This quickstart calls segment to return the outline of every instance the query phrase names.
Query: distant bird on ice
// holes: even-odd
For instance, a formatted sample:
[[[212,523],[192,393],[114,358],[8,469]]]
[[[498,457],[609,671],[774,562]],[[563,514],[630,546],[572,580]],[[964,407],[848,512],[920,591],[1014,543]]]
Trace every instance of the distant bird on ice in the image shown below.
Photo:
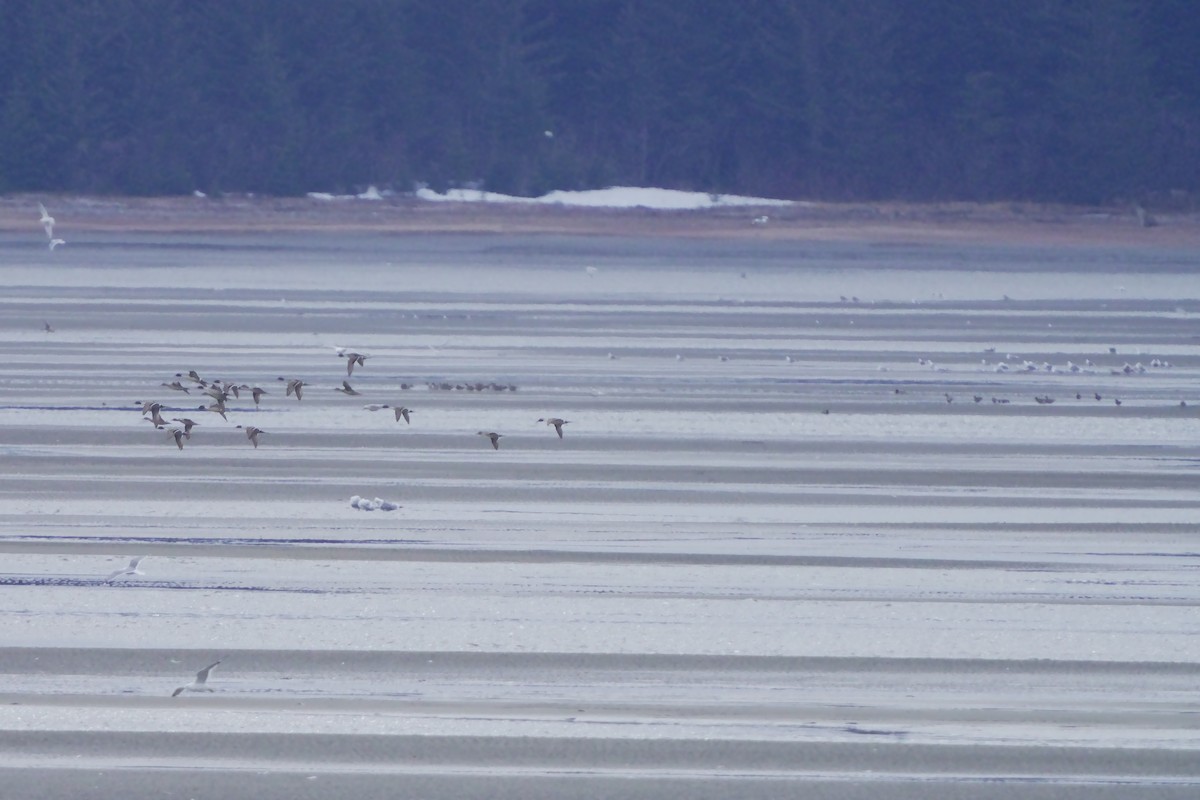
[[[48,212],[44,205],[39,202],[39,207],[41,214],[40,221],[44,228],[48,238],[49,239],[53,240],[53,228],[55,224],[55,219]]]
[[[494,449],[498,450],[499,446],[499,440],[503,435],[495,432],[490,432],[478,431],[476,435],[487,437],[491,442]]]
[[[543,422],[548,426],[553,426],[555,429],[559,438],[563,438],[562,426],[569,423],[569,421],[559,418],[539,418],[536,422]]]
[[[196,678],[192,683],[183,685],[175,689],[171,696],[174,698],[185,691],[200,692],[213,692],[214,690],[207,686],[207,680],[212,670],[221,663],[223,659],[219,659],[196,673]]]
[[[119,577],[145,574],[138,569],[139,564],[146,556],[139,556],[131,559],[128,566],[113,572],[104,579],[104,583],[108,583]]]

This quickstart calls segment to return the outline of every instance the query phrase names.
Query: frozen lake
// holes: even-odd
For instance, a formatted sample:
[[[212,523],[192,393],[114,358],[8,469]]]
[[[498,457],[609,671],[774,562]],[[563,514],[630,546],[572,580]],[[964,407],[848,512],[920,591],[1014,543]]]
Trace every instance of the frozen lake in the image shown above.
[[[1195,798],[1200,791],[1200,253],[1179,249],[835,243],[547,235],[129,234],[90,232],[51,254],[32,235],[0,234],[0,774],[7,797],[483,797]],[[188,374],[266,389],[259,409],[244,391],[217,415]],[[148,401],[199,423],[182,445],[142,417]],[[209,693],[169,694],[219,657]],[[352,509],[352,495],[398,503],[396,511]],[[368,355],[350,376],[335,345]],[[142,574],[103,579],[140,554]],[[408,424],[364,404],[410,407]],[[303,401],[286,396],[282,377],[304,380]],[[561,439],[538,418],[566,418]],[[262,428],[258,449],[236,425]],[[497,450],[478,431],[502,433]]]

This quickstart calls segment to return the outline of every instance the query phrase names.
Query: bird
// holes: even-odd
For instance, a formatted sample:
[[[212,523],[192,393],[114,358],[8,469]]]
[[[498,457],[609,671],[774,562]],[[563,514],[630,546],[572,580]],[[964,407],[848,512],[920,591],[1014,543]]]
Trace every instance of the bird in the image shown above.
[[[224,404],[218,402],[207,406],[203,405],[198,406],[198,410],[203,410],[219,414],[224,420],[228,421],[225,411]]]
[[[150,420],[156,427],[166,425],[166,421],[159,415],[162,408],[161,404],[154,402],[149,405],[148,411],[151,415]],[[147,413],[145,410],[143,414]]]
[[[334,390],[350,396],[360,395],[361,393],[354,389],[347,381],[343,381],[341,388],[336,386]]]
[[[55,224],[55,219],[48,212],[44,205],[39,202],[39,207],[41,214],[40,221],[46,232],[48,239],[53,239],[53,228]]]
[[[104,580],[104,583],[108,583],[119,577],[145,574],[138,569],[139,564],[146,556],[138,556],[131,559],[126,567],[117,570],[108,575]]]
[[[172,382],[162,382],[160,385],[176,391],[181,391],[185,393],[190,393],[190,389],[182,385],[180,381],[177,380]]]
[[[483,436],[489,438],[494,449],[498,450],[499,446],[499,439],[503,437],[501,434],[494,432],[477,431],[477,435]]]
[[[254,426],[246,426],[238,425],[237,427],[244,430],[248,439],[251,441],[256,450],[259,444],[258,437],[261,434],[266,432]]]
[[[341,347],[334,347],[338,357],[342,357],[347,359],[347,376],[351,376],[355,365],[364,366],[367,355],[351,351]]]
[[[259,407],[261,396],[268,393],[267,391],[259,387],[253,387],[251,390],[252,396],[257,410],[258,406]]]
[[[412,413],[411,409],[404,407],[394,407],[395,420],[398,422],[402,417],[407,424],[411,424],[410,415]]]
[[[191,428],[200,424],[189,418],[172,418],[171,421],[181,422],[184,425],[183,432],[190,435]]]
[[[46,333],[51,333],[55,332],[55,328],[46,320],[44,323],[44,328],[43,328]]]
[[[48,246],[50,251],[54,251],[58,246],[66,244],[66,240],[59,238],[55,238],[50,240]]]
[[[277,380],[286,382],[287,385],[286,396],[290,396],[294,393],[299,402],[302,398],[302,388],[305,384],[301,379],[291,379],[280,377]]]
[[[183,438],[190,438],[190,434],[178,428],[170,428],[169,430],[179,450],[183,450]]]
[[[569,423],[569,421],[559,418],[539,418],[536,422],[543,422],[548,426],[554,426],[559,438],[563,438],[562,426]]]
[[[175,689],[171,696],[175,697],[185,691],[202,692],[211,692],[215,691],[207,686],[207,680],[212,670],[224,660],[219,658],[218,660],[198,671],[195,679],[192,683],[183,685]]]

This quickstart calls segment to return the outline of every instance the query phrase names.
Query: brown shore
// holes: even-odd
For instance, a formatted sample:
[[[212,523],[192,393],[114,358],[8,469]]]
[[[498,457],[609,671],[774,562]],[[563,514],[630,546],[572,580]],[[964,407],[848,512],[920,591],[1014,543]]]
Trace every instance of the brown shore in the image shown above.
[[[507,203],[429,202],[403,196],[379,200],[252,197],[140,197],[11,195],[0,197],[0,232],[38,231],[38,201],[46,203],[58,221],[57,232],[69,240],[74,232],[213,233],[227,234],[288,231],[381,233],[398,235],[428,233],[497,233],[650,236],[797,241],[864,241],[905,244],[958,243],[1075,246],[1090,245],[1188,247],[1200,246],[1200,214],[1191,212],[1156,214],[1154,227],[1142,227],[1131,208],[1063,206],[1009,203],[950,203],[936,204],[799,202],[789,207],[727,207],[708,210],[659,210],[644,208],[593,208]],[[766,224],[753,224],[761,214],[770,217]]]

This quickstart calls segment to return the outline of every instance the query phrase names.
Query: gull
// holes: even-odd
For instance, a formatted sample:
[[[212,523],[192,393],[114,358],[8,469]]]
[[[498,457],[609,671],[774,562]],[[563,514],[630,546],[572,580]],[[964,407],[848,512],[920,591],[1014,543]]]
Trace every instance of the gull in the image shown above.
[[[50,240],[48,246],[50,251],[54,251],[58,246],[66,244],[66,240],[59,238],[55,238]]]
[[[109,575],[104,579],[104,583],[108,583],[119,577],[145,574],[138,569],[139,564],[146,556],[138,556],[131,559],[126,567],[115,571]]]
[[[202,692],[211,692],[215,691],[207,686],[207,680],[212,670],[221,663],[223,659],[218,660],[207,666],[196,673],[196,678],[192,683],[183,685],[175,689],[171,696],[175,697],[185,691]]]
[[[349,396],[360,395],[361,393],[351,387],[348,381],[343,381],[342,387],[335,387],[334,390],[340,392]]]
[[[539,418],[536,422],[545,422],[546,425],[554,427],[560,439],[563,438],[562,426],[569,423],[569,421],[559,418]]]
[[[254,446],[256,450],[259,444],[258,437],[261,434],[266,432],[254,426],[244,426],[238,425],[237,427],[244,430],[248,438]]]
[[[41,214],[40,221],[46,232],[48,239],[53,239],[53,228],[55,224],[55,220],[54,217],[50,216],[47,210],[43,204],[39,202],[39,207]]]
[[[280,377],[277,380],[286,382],[287,385],[286,396],[290,396],[294,393],[299,402],[302,398],[302,388],[305,384],[301,379],[291,379]]]
[[[499,440],[502,436],[501,434],[494,432],[477,431],[477,435],[483,436],[489,438],[494,449],[498,450],[499,446]]]

